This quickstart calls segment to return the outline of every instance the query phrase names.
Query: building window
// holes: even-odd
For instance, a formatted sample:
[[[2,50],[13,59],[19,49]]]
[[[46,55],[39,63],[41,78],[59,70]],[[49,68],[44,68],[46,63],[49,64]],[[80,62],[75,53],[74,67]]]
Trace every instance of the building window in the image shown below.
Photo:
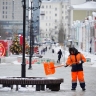
[[[50,7],[51,9],[51,4]]]
[[[57,14],[54,15],[57,16]]]
[[[45,15],[45,11],[41,11],[41,15]]]
[[[55,12],[57,9],[58,8],[55,8]]]
[[[56,18],[55,21],[56,22],[57,22]]]
[[[1,17],[4,18],[4,15]]]
[[[68,19],[68,16],[66,16],[65,19]]]
[[[42,8],[44,8],[44,5],[42,5]]]
[[[4,10],[4,5],[3,8]]]
[[[46,7],[47,8],[48,8],[47,4]]]
[[[4,1],[3,4],[4,6]]]
[[[55,29],[57,29],[57,26],[55,26]]]
[[[4,14],[4,10],[2,13]]]
[[[44,16],[41,16],[41,20],[44,20]]]
[[[67,5],[66,4],[65,9],[67,9]]]

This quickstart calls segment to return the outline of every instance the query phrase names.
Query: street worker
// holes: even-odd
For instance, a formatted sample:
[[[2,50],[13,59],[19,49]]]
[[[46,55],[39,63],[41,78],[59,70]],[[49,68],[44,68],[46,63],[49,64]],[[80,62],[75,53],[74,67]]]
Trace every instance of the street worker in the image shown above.
[[[76,48],[72,47],[73,48],[69,48],[69,52],[70,54],[67,59],[65,67],[70,66],[72,67],[71,71],[72,81],[72,89],[70,90],[76,90],[77,84],[77,78],[78,78],[80,85],[80,86],[84,92],[86,90],[85,87],[85,83],[83,69],[83,65],[82,65],[85,61],[86,63],[86,59],[82,53],[78,52],[78,50]]]

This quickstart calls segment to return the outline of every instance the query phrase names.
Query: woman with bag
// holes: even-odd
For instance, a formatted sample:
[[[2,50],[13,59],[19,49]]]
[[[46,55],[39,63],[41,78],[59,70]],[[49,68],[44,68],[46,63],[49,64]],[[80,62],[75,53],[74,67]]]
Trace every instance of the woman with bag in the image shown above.
[[[66,66],[64,67],[71,66],[72,66],[71,72],[72,80],[72,89],[70,90],[76,90],[77,84],[77,78],[79,80],[80,86],[84,92],[86,90],[85,87],[85,82],[84,77],[83,68],[82,64],[87,61],[86,60],[86,59],[82,53],[78,52],[78,50],[76,48],[72,47],[73,48],[69,48],[69,52],[70,54],[67,59],[66,64]]]

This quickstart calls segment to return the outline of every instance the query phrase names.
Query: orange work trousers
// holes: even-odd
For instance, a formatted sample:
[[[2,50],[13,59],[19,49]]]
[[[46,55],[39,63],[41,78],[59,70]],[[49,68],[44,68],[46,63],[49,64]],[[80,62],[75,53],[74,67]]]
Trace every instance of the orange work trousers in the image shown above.
[[[85,82],[84,79],[84,75],[83,71],[79,71],[75,72],[71,72],[72,79],[72,83],[76,83],[77,82],[77,78],[78,79],[80,83],[84,83]]]

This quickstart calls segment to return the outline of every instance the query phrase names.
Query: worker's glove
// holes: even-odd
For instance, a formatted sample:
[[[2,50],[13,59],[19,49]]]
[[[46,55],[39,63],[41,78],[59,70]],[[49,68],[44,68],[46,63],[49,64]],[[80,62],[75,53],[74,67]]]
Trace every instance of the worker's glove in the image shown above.
[[[81,60],[80,59],[79,63],[82,64],[85,62]]]
[[[67,65],[63,66],[65,67],[69,66]]]

